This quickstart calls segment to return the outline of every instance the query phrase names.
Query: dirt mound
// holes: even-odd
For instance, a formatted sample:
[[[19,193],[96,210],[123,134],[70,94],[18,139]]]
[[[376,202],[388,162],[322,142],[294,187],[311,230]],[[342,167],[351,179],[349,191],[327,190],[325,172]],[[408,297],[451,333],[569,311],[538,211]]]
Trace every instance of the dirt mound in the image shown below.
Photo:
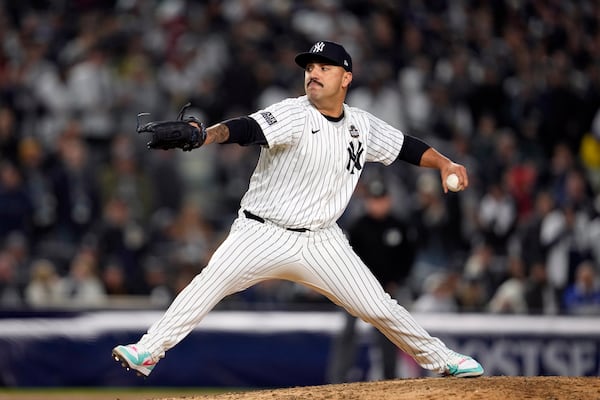
[[[253,391],[191,397],[162,399],[166,400],[314,400],[413,400],[417,399],[444,400],[458,399],[463,400],[499,400],[522,399],[533,400],[537,399],[550,400],[568,399],[573,400],[600,400],[600,378],[596,377],[505,377],[500,376],[467,379],[447,378],[402,379],[385,381],[329,385]]]

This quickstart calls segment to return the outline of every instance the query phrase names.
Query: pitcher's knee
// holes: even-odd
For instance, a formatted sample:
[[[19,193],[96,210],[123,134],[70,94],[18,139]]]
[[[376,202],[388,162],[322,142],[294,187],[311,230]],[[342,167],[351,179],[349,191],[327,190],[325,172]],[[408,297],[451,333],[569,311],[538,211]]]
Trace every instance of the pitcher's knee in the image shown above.
[[[367,310],[365,310],[357,315],[362,320],[375,326],[384,326],[397,323],[396,322],[402,314],[407,313],[406,309],[398,304],[399,303],[394,302],[393,304],[387,303],[385,306],[377,307]]]

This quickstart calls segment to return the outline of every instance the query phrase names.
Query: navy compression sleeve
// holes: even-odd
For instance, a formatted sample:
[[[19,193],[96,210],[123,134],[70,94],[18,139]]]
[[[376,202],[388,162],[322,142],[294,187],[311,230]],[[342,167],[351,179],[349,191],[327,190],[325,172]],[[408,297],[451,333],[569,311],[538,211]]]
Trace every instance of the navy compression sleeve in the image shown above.
[[[266,145],[268,144],[260,125],[252,118],[245,116],[227,120],[223,122],[229,129],[229,136],[228,140],[222,143],[237,143],[244,146],[253,145]]]
[[[409,135],[404,135],[404,142],[402,146],[401,150],[398,156],[398,159],[405,161],[411,164],[419,166],[423,153],[431,147],[428,144],[417,138]]]

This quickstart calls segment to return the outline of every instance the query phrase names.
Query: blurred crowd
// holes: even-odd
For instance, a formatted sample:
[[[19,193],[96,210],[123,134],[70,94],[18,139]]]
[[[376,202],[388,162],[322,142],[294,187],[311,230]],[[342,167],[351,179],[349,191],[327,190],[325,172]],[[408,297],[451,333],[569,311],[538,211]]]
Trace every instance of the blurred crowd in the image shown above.
[[[470,186],[465,192],[443,195],[438,174],[399,162],[383,169],[370,164],[340,225],[349,231],[368,210],[369,181],[382,181],[393,201],[390,211],[405,234],[390,237],[391,243],[403,241],[406,256],[388,259],[390,267],[403,271],[396,283],[405,289],[403,305],[421,312],[477,312],[551,314],[600,314],[600,2],[547,0],[416,0],[399,2],[388,0],[210,0],[199,2],[179,0],[116,0],[30,1],[6,0],[0,4],[0,308],[104,307],[120,296],[143,295],[146,306],[163,307],[198,272],[227,233],[256,162],[259,149],[234,145],[205,147],[190,153],[146,150],[145,139],[136,134],[137,113],[148,112],[141,120],[173,119],[183,104],[192,102],[191,112],[209,125],[231,117],[245,115],[281,99],[303,94],[303,75],[292,59],[321,38],[343,43],[354,58],[354,80],[346,103],[368,110],[408,134],[422,138],[470,170]],[[239,307],[317,305],[328,302],[309,290],[284,282],[265,282],[227,300]]]

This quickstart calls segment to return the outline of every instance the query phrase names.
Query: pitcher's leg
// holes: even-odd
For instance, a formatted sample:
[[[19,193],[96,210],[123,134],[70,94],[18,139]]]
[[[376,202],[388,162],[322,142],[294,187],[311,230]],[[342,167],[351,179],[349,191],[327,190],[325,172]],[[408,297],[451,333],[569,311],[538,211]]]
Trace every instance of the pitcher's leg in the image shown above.
[[[137,343],[128,345],[120,345],[114,348],[112,352],[114,358],[126,368],[135,370],[138,374],[148,376],[161,358],[165,357],[165,352],[173,347],[189,334],[204,317],[223,297],[238,290],[238,285],[244,282],[238,277],[243,276],[243,270],[231,264],[225,263],[217,251],[208,266],[187,285],[178,295],[159,320],[153,324]],[[223,250],[229,247],[225,240]]]
[[[222,265],[217,261],[210,264],[199,274],[180,292],[160,319],[153,324],[139,342],[156,358],[163,357],[165,352],[176,345],[196,327],[208,312],[226,296],[236,292],[234,284],[243,282],[230,281],[226,278],[236,279],[241,270],[232,269],[229,265]]]
[[[270,269],[289,258],[293,244],[280,238],[278,234],[264,225],[244,219],[235,221],[230,235],[215,252],[206,268],[189,283],[178,295],[160,319],[153,324],[139,342],[155,359],[163,357],[165,352],[177,344],[195,328],[209,311],[226,296],[245,289],[254,284],[268,278]]]
[[[441,340],[432,336],[422,328],[407,310],[401,306],[385,292],[377,280],[351,248],[341,230],[329,230],[325,239],[316,240],[304,248],[303,253],[308,271],[314,281],[309,283],[316,286],[333,301],[344,308],[350,313],[373,325],[402,350],[414,358],[423,368],[441,373],[445,372],[451,352]]]

